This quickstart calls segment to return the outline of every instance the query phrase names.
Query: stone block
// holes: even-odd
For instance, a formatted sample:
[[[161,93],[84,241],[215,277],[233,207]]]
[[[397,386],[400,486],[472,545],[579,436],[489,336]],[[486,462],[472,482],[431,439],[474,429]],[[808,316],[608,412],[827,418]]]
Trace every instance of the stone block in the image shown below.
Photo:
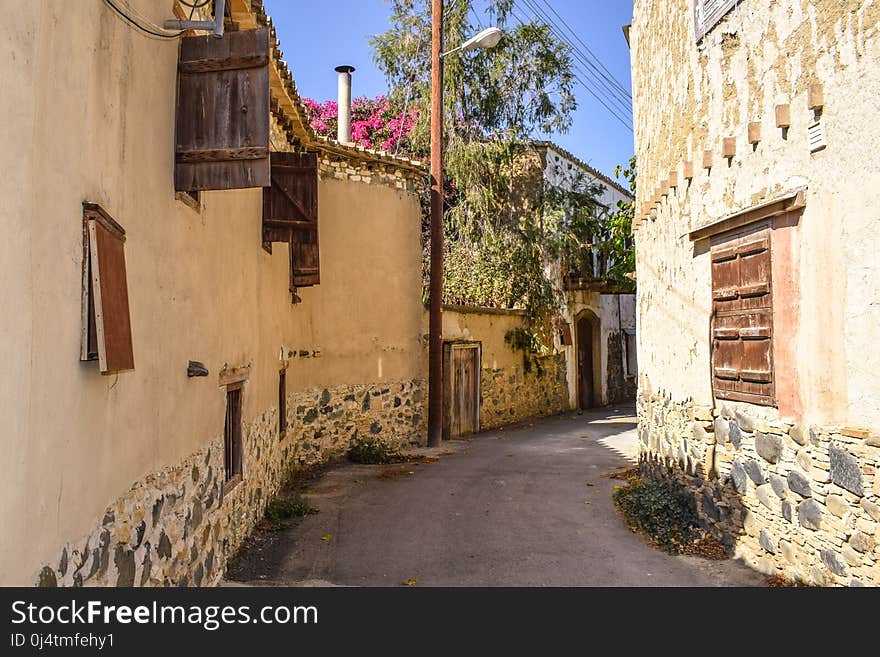
[[[781,513],[781,503],[779,499],[775,494],[770,484],[764,484],[757,487],[756,492],[759,501],[766,507],[774,512]]]
[[[738,461],[734,461],[731,467],[731,480],[736,491],[743,494],[747,492],[747,474],[741,463]]]
[[[823,514],[822,507],[814,499],[807,499],[799,504],[797,509],[799,524],[807,529],[816,530],[821,528]]]
[[[767,552],[771,554],[776,554],[776,546],[766,530],[762,529],[759,534],[759,543],[762,548]]]
[[[850,544],[854,550],[863,553],[868,553],[872,551],[876,544],[874,536],[865,533],[857,530],[850,538]]]
[[[798,464],[805,472],[809,472],[813,466],[813,462],[809,454],[807,449],[801,448],[796,455],[796,461]]]
[[[710,422],[714,419],[712,407],[704,406],[694,406],[693,411],[694,419],[702,421]]]
[[[739,409],[735,411],[736,421],[740,429],[745,432],[754,432],[756,420],[752,415],[745,411]]]
[[[876,522],[880,522],[880,505],[870,501],[866,498],[860,499],[860,505],[865,512]]]
[[[780,541],[779,546],[781,552],[784,559],[790,563],[794,564],[798,561],[794,546],[788,541]]]
[[[734,421],[730,421],[729,426],[728,437],[730,442],[734,447],[738,449],[742,443],[742,432],[738,424]]]
[[[755,448],[759,455],[765,460],[774,464],[779,462],[784,447],[784,443],[780,435],[770,434],[759,431],[755,433]]]
[[[827,483],[831,481],[830,474],[829,472],[818,467],[814,467],[810,472],[810,478],[819,483]]]
[[[793,470],[788,473],[787,480],[788,486],[791,490],[805,498],[808,498],[812,496],[811,486],[808,478],[796,470]]]
[[[754,459],[747,459],[744,463],[743,467],[748,475],[756,485],[762,485],[766,480],[766,475],[761,465]]]
[[[716,442],[723,445],[729,441],[729,437],[730,429],[728,421],[722,417],[717,417],[714,421],[714,430]]]
[[[807,431],[802,427],[795,425],[790,429],[789,434],[794,441],[800,445],[805,446],[809,443],[809,436]]]
[[[846,499],[839,495],[831,494],[826,497],[825,503],[829,511],[835,516],[839,518],[844,518],[850,511],[850,506]]]
[[[829,448],[830,470],[831,481],[860,497],[864,495],[861,469],[857,459],[838,443],[832,443]]]
[[[860,554],[848,545],[844,545],[841,550],[840,555],[847,564],[852,567],[857,567],[862,565],[862,559]]]
[[[792,507],[792,503],[787,500],[783,500],[781,506],[782,514],[786,521],[792,522],[793,516]]]
[[[840,555],[833,551],[825,549],[820,551],[820,557],[823,563],[833,574],[840,576],[846,576],[847,572],[846,564],[845,564]]]
[[[774,492],[779,498],[784,499],[788,491],[788,487],[785,478],[772,472],[769,476],[769,481]]]

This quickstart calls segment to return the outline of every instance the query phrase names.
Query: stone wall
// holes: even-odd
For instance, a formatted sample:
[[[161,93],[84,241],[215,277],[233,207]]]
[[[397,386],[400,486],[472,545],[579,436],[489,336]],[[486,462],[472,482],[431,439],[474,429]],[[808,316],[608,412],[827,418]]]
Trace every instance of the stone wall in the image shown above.
[[[534,417],[557,414],[568,410],[568,390],[564,354],[533,357],[528,373],[522,364],[496,369],[483,367],[481,374],[481,429],[489,429]]]
[[[228,561],[262,516],[267,503],[278,491],[291,467],[312,464],[342,453],[357,436],[372,435],[401,447],[420,442],[425,434],[424,381],[417,380],[388,383],[344,386],[289,394],[287,401],[288,428],[285,437],[278,436],[278,407],[270,409],[242,428],[244,477],[232,490],[225,490],[223,435],[214,438],[210,444],[176,465],[148,474],[107,507],[92,533],[62,547],[55,562],[45,564],[35,577],[35,583],[42,586],[209,586],[219,583]]]
[[[880,582],[880,478],[875,471],[880,463],[880,436],[858,428],[830,426],[800,426],[772,418],[761,408],[739,403],[719,403],[716,408],[675,400],[669,394],[642,389],[638,397],[639,447],[643,471],[650,476],[672,476],[694,491],[705,526],[734,550],[735,554],[765,574],[781,573],[789,578],[819,585],[877,586]]]
[[[624,370],[624,333],[620,331],[613,331],[607,334],[607,356],[606,379],[607,400],[610,405],[624,402],[632,403],[633,398],[632,379],[628,381]]]

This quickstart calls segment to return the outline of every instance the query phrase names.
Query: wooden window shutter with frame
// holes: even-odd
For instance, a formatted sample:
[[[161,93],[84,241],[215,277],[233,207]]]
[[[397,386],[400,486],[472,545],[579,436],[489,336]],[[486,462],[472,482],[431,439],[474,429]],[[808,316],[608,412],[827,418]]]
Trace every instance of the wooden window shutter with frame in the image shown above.
[[[290,254],[290,280],[291,289],[316,285],[320,283],[320,266],[318,232],[318,162],[316,153],[300,152],[272,152],[271,157],[271,185],[263,189],[263,244],[275,242],[288,242]]]
[[[748,402],[763,405],[775,405],[775,395],[773,361],[773,321],[772,286],[771,232],[765,223],[759,230],[726,238],[718,238],[711,248],[713,310],[712,343],[712,366],[713,388],[716,398]]]
[[[269,119],[270,113],[269,82],[269,34],[267,29],[227,32],[221,39],[208,35],[181,38],[178,75],[174,178],[176,191],[187,192],[262,187],[269,185]]]
[[[101,373],[134,369],[133,350],[124,249],[125,230],[97,204],[83,203],[83,249],[82,332],[81,360],[98,360]]]

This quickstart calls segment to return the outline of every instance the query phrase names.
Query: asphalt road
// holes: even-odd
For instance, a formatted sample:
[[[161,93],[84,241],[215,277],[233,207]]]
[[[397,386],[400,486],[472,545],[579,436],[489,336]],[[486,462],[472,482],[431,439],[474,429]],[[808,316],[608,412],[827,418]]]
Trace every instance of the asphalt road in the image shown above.
[[[430,463],[381,466],[344,465],[330,470],[307,491],[307,500],[321,510],[284,531],[263,535],[246,548],[230,574],[241,583],[257,585],[334,585],[397,586],[410,579],[418,586],[762,586],[764,578],[737,561],[713,562],[694,557],[672,557],[651,547],[627,528],[614,509],[611,497],[615,482],[606,475],[629,465],[635,446],[635,422],[631,407],[556,417],[452,442],[437,450],[419,450],[438,458]]]

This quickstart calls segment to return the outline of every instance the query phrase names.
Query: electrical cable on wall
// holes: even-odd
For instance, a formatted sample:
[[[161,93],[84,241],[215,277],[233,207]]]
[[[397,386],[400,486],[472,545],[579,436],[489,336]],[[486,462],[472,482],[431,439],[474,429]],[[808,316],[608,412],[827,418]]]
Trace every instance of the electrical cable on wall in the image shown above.
[[[182,35],[184,31],[174,32],[167,32],[162,28],[154,24],[134,10],[131,6],[126,3],[125,6],[127,13],[118,5],[116,0],[104,0],[105,3],[122,19],[131,26],[146,34],[157,38],[169,40],[175,39]]]

